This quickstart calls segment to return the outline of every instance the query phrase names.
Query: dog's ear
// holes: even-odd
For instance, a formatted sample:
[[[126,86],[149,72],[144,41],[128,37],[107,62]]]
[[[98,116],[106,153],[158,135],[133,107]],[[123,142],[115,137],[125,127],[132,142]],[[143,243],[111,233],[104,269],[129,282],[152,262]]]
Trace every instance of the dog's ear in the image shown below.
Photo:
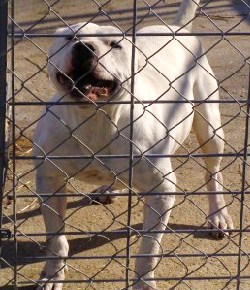
[[[64,34],[62,33],[69,29],[70,28],[66,27],[68,28],[63,27],[56,29],[55,34],[55,35],[62,34]]]
[[[66,39],[69,35],[74,34],[74,30],[70,27],[63,27],[56,29],[56,30],[54,34],[55,36],[59,36],[61,40],[62,39],[64,38],[62,37],[64,34]]]
[[[140,71],[146,66],[147,62],[147,58],[146,56],[143,52],[143,51],[137,48],[136,49],[136,54],[135,52],[136,60],[136,69],[138,73]]]
[[[70,27],[65,27],[59,28],[55,31],[55,35],[58,36],[60,36],[61,40],[63,38],[62,35],[66,35],[65,36],[66,39],[70,37],[70,36],[75,34],[78,29],[76,29],[73,25],[72,27],[68,26]]]
[[[47,65],[48,75],[49,79],[53,79],[54,73],[56,69],[55,67],[56,65],[54,57],[57,53],[57,52],[61,51],[61,47],[65,45],[65,38],[60,35],[66,35],[64,36],[68,35],[71,31],[68,27],[61,27],[63,28],[58,28],[54,33],[55,36],[51,45],[48,52],[48,60]]]

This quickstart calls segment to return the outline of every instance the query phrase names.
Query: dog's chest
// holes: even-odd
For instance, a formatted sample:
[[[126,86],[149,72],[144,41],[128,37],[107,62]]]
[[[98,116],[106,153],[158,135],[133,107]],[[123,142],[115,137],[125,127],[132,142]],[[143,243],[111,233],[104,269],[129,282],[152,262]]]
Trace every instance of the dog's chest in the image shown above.
[[[65,127],[64,130],[65,134],[60,134],[60,142],[61,146],[57,147],[56,154],[67,156],[69,158],[60,160],[60,168],[62,168],[71,175],[73,174],[77,179],[90,181],[97,183],[102,182],[106,179],[110,179],[109,175],[114,167],[114,160],[108,157],[113,154],[118,154],[124,151],[126,147],[125,142],[121,142],[120,132],[113,118],[112,118],[107,110],[87,111],[89,110],[76,110],[74,111],[64,112],[62,117],[70,132],[70,137]]]
[[[78,147],[82,153],[86,155],[99,154],[110,154],[110,145],[115,138],[118,134],[117,128],[107,112],[103,110],[96,110],[98,111],[84,112],[83,110],[84,115],[76,114],[72,114],[70,120],[70,125],[72,133],[72,137],[77,141]]]

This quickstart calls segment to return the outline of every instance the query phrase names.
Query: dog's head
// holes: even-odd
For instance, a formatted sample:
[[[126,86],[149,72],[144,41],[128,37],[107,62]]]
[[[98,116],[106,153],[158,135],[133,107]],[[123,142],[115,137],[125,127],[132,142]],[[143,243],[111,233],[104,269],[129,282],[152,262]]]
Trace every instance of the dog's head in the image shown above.
[[[131,76],[131,56],[132,48],[131,41],[120,36],[105,36],[105,34],[121,34],[121,31],[113,27],[107,26],[101,26],[91,23],[82,23],[66,28],[57,30],[56,34],[59,34],[51,47],[49,55],[48,69],[50,78],[60,93],[64,96],[68,96],[74,99],[93,101],[100,101],[107,100],[119,95],[123,88],[129,85]]]

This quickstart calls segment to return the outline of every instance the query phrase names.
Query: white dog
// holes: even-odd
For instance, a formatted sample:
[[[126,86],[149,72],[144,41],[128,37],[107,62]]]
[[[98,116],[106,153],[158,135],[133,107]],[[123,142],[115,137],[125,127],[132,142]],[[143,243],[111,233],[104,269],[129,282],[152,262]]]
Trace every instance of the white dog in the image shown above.
[[[68,257],[68,243],[64,234],[64,220],[66,205],[66,197],[56,197],[55,193],[64,193],[69,178],[73,177],[87,183],[106,185],[119,190],[129,185],[129,158],[117,158],[121,155],[129,155],[133,151],[133,188],[142,193],[153,193],[145,195],[143,230],[148,232],[142,239],[139,253],[143,254],[143,258],[137,258],[135,269],[136,277],[130,288],[143,290],[156,289],[154,278],[154,270],[158,260],[154,255],[157,255],[163,234],[161,233],[166,227],[174,201],[174,195],[176,180],[169,155],[174,154],[189,134],[192,126],[197,136],[201,148],[206,155],[205,162],[207,170],[205,180],[209,191],[218,192],[222,190],[222,176],[220,170],[221,157],[217,157],[224,150],[223,133],[218,102],[205,102],[218,100],[218,86],[198,38],[187,34],[191,28],[191,20],[200,1],[184,0],[172,26],[150,26],[139,30],[134,49],[134,61],[132,70],[133,43],[130,37],[124,37],[117,28],[89,23],[81,23],[70,27],[57,30],[57,34],[62,34],[55,41],[51,48],[48,68],[50,78],[58,91],[51,101],[60,104],[48,107],[38,122],[34,137],[34,154],[47,156],[43,161],[37,161],[37,193],[51,194],[51,198],[44,198],[41,205],[48,233],[61,233],[61,235],[48,235],[48,255],[53,255],[59,258],[47,260],[44,272],[44,283],[39,289],[52,290],[61,290],[64,277],[65,263],[60,257]],[[208,196],[209,204],[209,227],[222,230],[229,230],[234,227],[222,194],[212,194]],[[162,35],[178,30],[184,23],[188,25],[180,31],[187,33],[186,36],[166,36]],[[99,155],[108,155],[113,158],[102,159]],[[63,105],[62,102],[76,102],[76,104]],[[145,36],[157,33],[162,36]],[[132,111],[131,98],[135,101]],[[208,156],[213,153],[218,154],[213,157]],[[108,33],[116,36],[104,36]],[[65,155],[67,159],[60,158]]]

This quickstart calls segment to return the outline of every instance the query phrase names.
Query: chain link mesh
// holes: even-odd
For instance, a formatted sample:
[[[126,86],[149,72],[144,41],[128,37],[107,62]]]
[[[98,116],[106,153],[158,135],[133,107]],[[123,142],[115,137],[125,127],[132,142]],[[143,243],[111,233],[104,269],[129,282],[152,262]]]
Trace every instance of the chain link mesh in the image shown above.
[[[9,1],[8,67],[7,72],[9,86],[8,93],[7,128],[11,128],[8,137],[8,165],[3,196],[3,227],[12,230],[13,237],[2,242],[0,289],[34,289],[34,285],[43,283],[40,277],[45,261],[59,259],[60,255],[48,248],[48,242],[57,235],[61,236],[61,229],[56,233],[46,233],[40,210],[52,196],[68,199],[66,215],[62,220],[70,247],[69,255],[62,257],[68,269],[63,285],[63,289],[131,289],[135,279],[135,260],[146,258],[138,253],[139,245],[143,237],[150,240],[157,231],[154,224],[150,230],[142,228],[144,197],[155,195],[164,197],[166,193],[157,191],[162,182],[171,179],[172,172],[166,172],[154,165],[152,151],[168,136],[177,142],[172,131],[189,116],[185,116],[172,128],[167,128],[159,117],[149,111],[153,104],[171,104],[171,100],[165,102],[161,97],[171,89],[181,94],[177,85],[180,78],[191,72],[192,67],[188,68],[174,79],[170,79],[155,65],[154,58],[163,48],[159,48],[152,54],[148,55],[136,45],[136,39],[142,35],[136,33],[140,28],[151,25],[170,26],[180,3],[176,1],[153,0],[147,1],[88,0],[84,1],[49,0]],[[156,156],[163,159],[172,158],[173,172],[177,175],[176,192],[167,193],[177,195],[168,224],[163,231],[164,237],[161,243],[155,270],[155,279],[158,289],[240,289],[245,290],[250,288],[250,269],[249,265],[250,245],[249,229],[250,213],[249,200],[248,155],[249,79],[249,2],[244,0],[226,1],[203,1],[198,8],[194,18],[192,35],[200,37],[204,51],[215,74],[221,99],[214,102],[212,91],[204,102],[220,104],[225,149],[222,154],[201,152],[208,140],[203,144],[197,143],[193,132],[174,154]],[[69,28],[69,34],[62,37],[72,38],[70,26],[80,22],[92,22],[101,25],[110,25],[116,28],[117,45],[125,39],[129,41],[133,50],[144,54],[146,64],[168,81],[169,87],[156,99],[142,101],[131,87],[127,89],[126,82],[132,81],[140,71],[133,71],[121,85],[132,98],[126,101],[112,100],[110,106],[142,105],[142,115],[130,116],[130,122],[124,127],[119,127],[106,110],[107,101],[91,102],[96,109],[73,128],[54,112],[54,107],[66,105],[49,100],[56,91],[48,81],[47,64],[51,65],[58,73],[63,73],[48,52],[51,44],[58,32],[54,33],[57,28]],[[204,158],[223,157],[220,171],[223,175],[222,192],[235,226],[231,236],[224,235],[224,239],[215,239],[223,233],[219,228],[211,230],[206,227],[209,217],[206,195],[217,194],[206,189],[205,173],[213,175],[205,166]],[[105,153],[117,138],[122,138],[128,146],[139,147],[134,141],[132,127],[147,112],[167,133],[151,147],[136,153],[113,155]],[[64,126],[69,135],[48,152],[43,152],[37,155],[32,151],[34,130],[37,124],[49,112],[55,121]],[[115,133],[102,147],[90,148],[79,136],[79,129],[91,125],[96,115],[101,115]],[[68,173],[59,164],[75,158],[81,160],[82,156],[52,155],[54,151],[70,138],[79,142],[86,152],[85,162],[78,172]],[[52,170],[60,172],[64,180],[52,193],[36,191],[35,172],[46,160]],[[163,177],[151,189],[143,194],[133,188],[133,170],[142,161]],[[101,188],[78,181],[75,177],[96,162],[103,171],[107,172],[113,181]],[[206,70],[200,62],[201,57],[192,51],[171,32],[164,48],[176,39],[183,48],[191,54],[201,69]],[[193,111],[198,112],[204,101],[188,100],[183,94],[179,105],[189,102]],[[110,158],[125,165],[119,173],[109,166]],[[112,190],[115,182],[122,183],[124,190]],[[146,35],[151,41],[162,33]],[[219,128],[213,128],[215,136],[219,136]],[[185,30],[180,29],[177,34],[185,36]],[[74,100],[66,106],[77,106]],[[156,212],[149,204],[146,209]],[[87,37],[99,37],[99,35],[83,35]],[[80,40],[81,33],[73,36]],[[60,194],[66,185],[68,190]],[[125,173],[130,177],[124,181]],[[58,46],[57,54],[63,48]],[[109,67],[102,66],[109,73]],[[158,214],[160,221],[164,214]],[[100,63],[105,55],[99,58]]]

